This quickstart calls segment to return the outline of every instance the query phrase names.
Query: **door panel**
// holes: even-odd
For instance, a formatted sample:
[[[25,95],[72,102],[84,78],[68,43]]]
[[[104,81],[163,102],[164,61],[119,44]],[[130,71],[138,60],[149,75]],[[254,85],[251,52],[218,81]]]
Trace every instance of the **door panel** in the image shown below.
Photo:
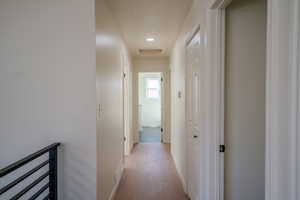
[[[123,120],[124,138],[124,143],[123,141],[124,149],[124,155],[129,155],[130,153],[130,136],[129,113],[129,65],[127,60],[125,56],[122,56],[123,60],[123,83]]]
[[[186,97],[187,119],[188,145],[188,191],[189,195],[192,200],[200,200],[200,81],[201,83],[200,76],[200,34],[198,31],[187,46],[187,68],[186,75],[187,73],[186,85],[186,89],[187,93]]]

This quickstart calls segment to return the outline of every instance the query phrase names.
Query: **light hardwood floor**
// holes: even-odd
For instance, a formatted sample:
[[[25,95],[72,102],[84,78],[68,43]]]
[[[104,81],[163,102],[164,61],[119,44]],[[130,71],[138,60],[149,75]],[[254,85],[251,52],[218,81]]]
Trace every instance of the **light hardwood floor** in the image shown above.
[[[186,200],[188,199],[185,194],[181,183],[174,165],[174,163],[170,153],[170,145],[158,143],[141,143],[136,145],[131,155],[126,158],[126,168],[120,184],[115,196],[114,200]]]

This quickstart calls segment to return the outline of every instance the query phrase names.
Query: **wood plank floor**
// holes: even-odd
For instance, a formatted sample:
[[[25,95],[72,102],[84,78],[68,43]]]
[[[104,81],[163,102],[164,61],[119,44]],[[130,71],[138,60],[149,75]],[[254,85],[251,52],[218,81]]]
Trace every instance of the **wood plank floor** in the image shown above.
[[[120,184],[115,196],[114,200],[186,200],[188,199],[185,194],[181,183],[174,165],[173,160],[170,154],[170,145],[158,143],[141,143],[136,145],[131,155],[126,158],[126,167]]]

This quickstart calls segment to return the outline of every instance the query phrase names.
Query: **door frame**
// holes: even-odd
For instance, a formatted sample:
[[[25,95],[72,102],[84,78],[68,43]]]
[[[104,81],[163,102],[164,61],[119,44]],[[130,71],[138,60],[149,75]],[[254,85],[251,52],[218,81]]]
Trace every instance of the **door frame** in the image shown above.
[[[210,161],[210,165],[212,169],[209,173],[209,177],[213,180],[210,186],[211,195],[211,199],[218,200],[224,200],[224,153],[220,153],[220,145],[224,145],[224,128],[225,110],[224,112],[225,104],[224,100],[225,92],[225,37],[226,29],[225,22],[226,12],[226,8],[233,0],[214,0],[209,9],[209,27],[208,31],[210,36],[209,41],[211,45],[209,56],[209,62],[211,66],[212,76],[212,93],[211,104],[214,108],[214,111],[212,115],[213,126],[215,127],[211,135],[211,147],[209,151]]]
[[[166,97],[167,91],[167,86],[169,79],[168,77],[169,73],[168,71],[150,70],[139,70],[135,71],[133,76],[134,82],[132,83],[136,85],[136,87],[134,87],[134,96],[136,103],[135,108],[133,108],[133,111],[136,117],[134,121],[135,125],[135,143],[140,143],[139,124],[140,115],[139,110],[139,73],[161,73],[161,77],[163,78],[163,84],[161,83],[163,86],[163,90],[161,89],[161,100],[161,106],[170,104],[170,103],[166,101],[171,100]],[[167,127],[168,127],[167,121],[171,121],[166,119],[168,115],[166,106],[162,111],[161,111],[161,128],[163,128],[161,139],[162,144],[163,143],[169,143],[169,139],[165,137],[166,131],[169,131]],[[169,117],[171,117],[170,114]]]
[[[161,141],[163,144],[165,140],[165,136],[164,132],[165,133],[166,124],[165,120],[166,121],[165,107],[166,101],[166,93],[165,89],[166,91],[164,80],[165,82],[165,73],[161,72],[160,88],[161,104],[161,135],[162,133],[161,137]]]
[[[124,53],[121,53],[122,69],[122,83],[123,111],[123,138],[124,136],[123,145],[123,157],[126,156],[130,155],[131,151],[130,143],[131,145],[130,120],[130,92],[129,88],[130,80],[129,82],[130,76],[129,63]],[[124,157],[123,160],[124,162]]]
[[[300,4],[299,0],[267,0],[267,44],[266,83],[266,154],[265,181],[266,189],[265,194],[266,200],[296,200],[300,198],[300,131],[299,127],[300,123],[300,36]],[[212,72],[212,93],[211,103],[216,104],[212,120],[217,130],[211,132],[211,145],[214,149],[210,149],[210,165],[213,169],[210,173],[210,195],[214,195],[208,199],[219,200],[224,200],[224,158],[219,152],[215,150],[216,145],[222,144],[224,137],[224,92],[225,40],[225,9],[231,2],[231,0],[213,0],[208,12],[208,39],[210,44],[209,61]]]
[[[300,198],[300,132],[299,128],[300,122],[300,46],[300,4],[299,0],[268,0],[268,22],[267,45],[267,84],[266,89],[267,93],[266,100],[266,200],[296,200]]]

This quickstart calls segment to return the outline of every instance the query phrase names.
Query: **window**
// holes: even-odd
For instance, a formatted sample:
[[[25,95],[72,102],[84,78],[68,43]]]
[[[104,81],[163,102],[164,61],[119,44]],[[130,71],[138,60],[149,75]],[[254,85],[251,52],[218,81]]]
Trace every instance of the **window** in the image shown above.
[[[147,83],[146,94],[147,98],[158,99],[160,94],[159,93],[160,86],[159,81],[158,79],[147,79]]]

